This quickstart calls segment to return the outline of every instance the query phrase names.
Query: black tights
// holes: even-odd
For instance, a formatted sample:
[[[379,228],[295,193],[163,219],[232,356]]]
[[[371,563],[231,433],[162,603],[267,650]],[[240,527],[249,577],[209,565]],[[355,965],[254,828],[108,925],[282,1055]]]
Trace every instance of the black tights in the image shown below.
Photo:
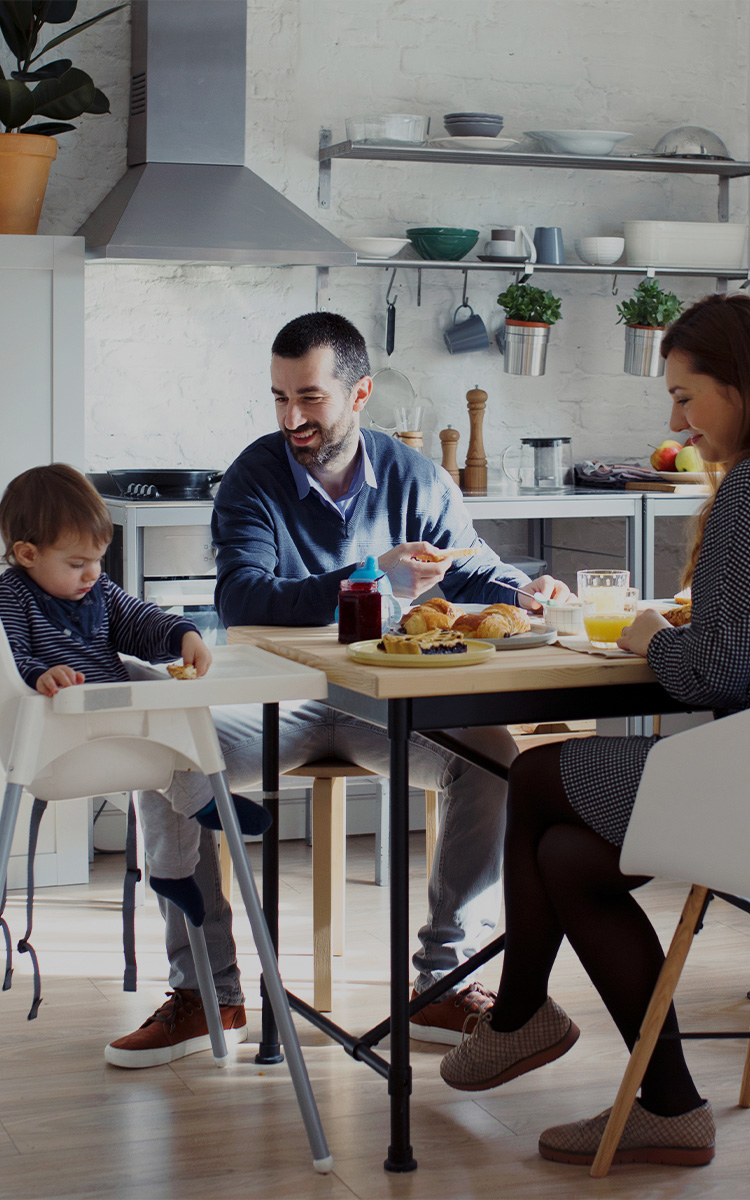
[[[560,744],[542,746],[520,755],[511,768],[504,861],[504,885],[506,908],[506,940],[502,977],[490,1024],[498,1031],[513,1031],[526,1022],[546,1000],[549,976],[564,935],[568,939],[631,1050],[664,958],[656,933],[631,891],[648,881],[643,877],[625,876],[619,870],[619,850],[587,826],[567,801],[560,774]],[[680,1039],[659,1039],[642,1084],[641,1099],[646,1108],[661,1115],[676,1115],[696,1107],[701,1101],[684,1060]],[[662,1032],[677,1032],[676,1013],[671,1005]]]

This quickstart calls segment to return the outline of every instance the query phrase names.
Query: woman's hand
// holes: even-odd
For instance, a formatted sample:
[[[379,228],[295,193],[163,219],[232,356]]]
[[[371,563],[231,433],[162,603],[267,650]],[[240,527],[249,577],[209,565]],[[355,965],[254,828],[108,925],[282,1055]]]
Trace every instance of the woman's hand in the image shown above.
[[[36,680],[36,690],[43,695],[49,697],[53,696],[62,688],[84,683],[86,677],[80,672],[66,665],[60,664],[49,669]]]
[[[533,594],[538,592],[547,600],[553,599],[563,602],[571,596],[570,588],[563,582],[549,575],[544,575],[522,586],[523,590],[519,590],[517,596],[518,606],[535,612],[541,610],[542,605],[533,598]]]
[[[625,627],[617,642],[617,646],[645,658],[652,638],[659,629],[672,627],[656,609],[649,608],[642,611],[631,625]]]
[[[183,637],[181,645],[181,652],[184,665],[194,665],[198,677],[205,675],[212,663],[212,655],[200,635],[194,631],[189,631]]]

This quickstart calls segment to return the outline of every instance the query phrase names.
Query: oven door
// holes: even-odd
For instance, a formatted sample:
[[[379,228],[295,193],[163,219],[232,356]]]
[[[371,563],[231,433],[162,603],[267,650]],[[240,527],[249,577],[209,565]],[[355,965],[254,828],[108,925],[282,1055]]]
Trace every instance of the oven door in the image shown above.
[[[197,626],[205,642],[209,645],[226,645],[226,630],[219,618],[214,606],[215,575],[200,579],[144,580],[144,600],[157,606],[174,615],[183,615]]]

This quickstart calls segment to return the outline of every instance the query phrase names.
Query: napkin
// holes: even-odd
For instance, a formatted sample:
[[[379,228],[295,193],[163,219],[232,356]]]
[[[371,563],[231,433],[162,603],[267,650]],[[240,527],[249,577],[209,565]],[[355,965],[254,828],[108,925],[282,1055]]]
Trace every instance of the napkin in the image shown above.
[[[567,649],[579,652],[591,654],[608,658],[634,658],[639,656],[615,646],[610,649],[601,649],[592,646],[585,635],[567,635],[558,637],[556,643]]]

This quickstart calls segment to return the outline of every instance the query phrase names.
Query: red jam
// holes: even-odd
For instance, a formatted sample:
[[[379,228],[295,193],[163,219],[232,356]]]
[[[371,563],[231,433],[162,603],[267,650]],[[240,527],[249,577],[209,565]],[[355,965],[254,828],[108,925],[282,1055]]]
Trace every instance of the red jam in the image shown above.
[[[381,599],[376,580],[347,580],[341,580],[338,601],[338,642],[347,644],[362,640],[380,638],[382,632]]]

